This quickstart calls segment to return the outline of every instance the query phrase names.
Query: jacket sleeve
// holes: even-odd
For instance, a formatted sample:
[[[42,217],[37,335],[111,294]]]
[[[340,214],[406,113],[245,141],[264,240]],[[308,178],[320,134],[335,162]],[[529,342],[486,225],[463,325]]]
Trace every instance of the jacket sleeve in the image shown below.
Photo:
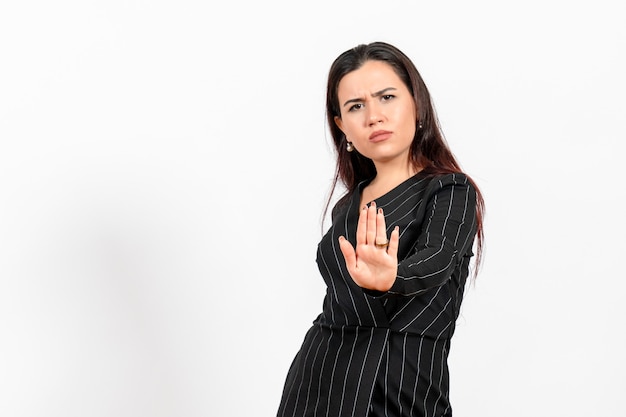
[[[449,279],[464,257],[472,255],[472,247],[476,231],[476,191],[464,174],[449,174],[433,180],[433,188],[429,187],[425,200],[426,205],[422,227],[417,239],[416,245],[413,253],[399,263],[396,281],[389,290],[387,294],[410,295],[415,295],[443,284]]]

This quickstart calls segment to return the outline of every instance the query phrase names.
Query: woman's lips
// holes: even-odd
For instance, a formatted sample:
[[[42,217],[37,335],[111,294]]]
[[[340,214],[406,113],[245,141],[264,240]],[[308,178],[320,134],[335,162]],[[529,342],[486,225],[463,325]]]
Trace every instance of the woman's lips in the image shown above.
[[[368,139],[372,142],[378,142],[383,141],[389,138],[392,134],[393,133],[389,131],[385,131],[381,130],[382,131],[377,131],[372,133]]]

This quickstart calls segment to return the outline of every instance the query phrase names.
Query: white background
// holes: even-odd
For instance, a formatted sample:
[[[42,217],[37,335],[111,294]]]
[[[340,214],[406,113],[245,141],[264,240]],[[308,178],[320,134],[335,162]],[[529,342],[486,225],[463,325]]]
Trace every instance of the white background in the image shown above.
[[[474,287],[469,287],[450,358],[452,401],[456,416],[625,416],[622,397],[626,390],[624,272],[625,197],[622,165],[625,122],[626,27],[620,1],[431,2],[397,1],[236,2],[119,0],[109,1],[3,1],[0,14],[0,414],[7,417],[274,416],[287,369],[313,319],[320,311],[324,289],[314,261],[323,207],[333,173],[333,155],[324,120],[325,77],[333,58],[354,45],[379,40],[395,43],[414,60],[431,90],[447,139],[464,168],[481,185],[487,204],[485,265]]]

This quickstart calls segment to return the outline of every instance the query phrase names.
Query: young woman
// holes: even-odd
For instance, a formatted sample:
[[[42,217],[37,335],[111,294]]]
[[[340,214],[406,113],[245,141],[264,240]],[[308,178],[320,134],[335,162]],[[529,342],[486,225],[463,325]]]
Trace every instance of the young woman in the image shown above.
[[[479,264],[482,245],[483,200],[477,186],[461,169],[442,136],[427,88],[411,60],[391,44],[378,42],[359,46],[342,53],[330,67],[327,89],[327,117],[337,154],[337,169],[332,191],[340,180],[348,190],[332,210],[332,225],[319,244],[316,261],[327,287],[322,313],[316,318],[292,364],[287,376],[278,413],[278,417],[325,416],[451,416],[447,359],[475,246]]]

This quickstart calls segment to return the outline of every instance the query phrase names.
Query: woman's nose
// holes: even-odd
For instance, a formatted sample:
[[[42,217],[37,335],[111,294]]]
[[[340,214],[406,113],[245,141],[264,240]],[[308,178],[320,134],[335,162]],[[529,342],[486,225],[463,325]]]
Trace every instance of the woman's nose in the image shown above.
[[[371,104],[368,109],[369,109],[368,118],[368,122],[370,126],[381,122],[383,118],[382,113],[379,108],[375,104]]]

